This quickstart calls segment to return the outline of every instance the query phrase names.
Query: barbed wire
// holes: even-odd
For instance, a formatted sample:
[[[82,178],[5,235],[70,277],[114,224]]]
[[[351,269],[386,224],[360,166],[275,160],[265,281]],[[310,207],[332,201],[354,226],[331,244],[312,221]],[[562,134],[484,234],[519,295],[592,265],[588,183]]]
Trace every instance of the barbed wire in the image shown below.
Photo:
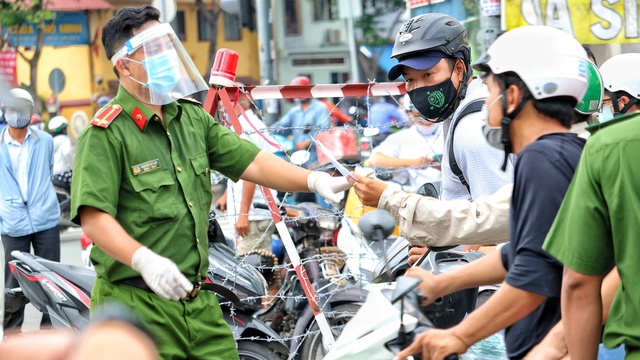
[[[344,231],[358,246],[349,253],[341,252],[320,253],[318,248],[313,256],[303,257],[301,239],[293,238],[303,265],[337,263],[342,265],[339,272],[328,275],[320,274],[328,283],[315,289],[321,304],[339,293],[352,289],[359,289],[362,303],[366,297],[364,286],[370,282],[371,264],[383,260],[383,255],[372,251],[368,242],[358,230],[344,225],[343,219],[357,224],[361,215],[370,209],[352,198],[343,200],[350,208],[342,208],[332,205],[330,209],[320,210],[315,214],[303,214],[299,216],[284,216],[283,220],[290,230],[310,221],[318,223],[329,218],[334,219],[336,228],[318,232],[313,236],[319,236],[327,241],[327,246],[335,246],[336,231]],[[353,115],[352,122],[337,126],[332,126],[332,115],[347,98],[341,98],[325,116],[309,126],[287,126],[277,125],[258,130],[248,127],[242,130],[243,135],[249,137],[256,134],[263,135],[279,145],[282,150],[288,146],[273,135],[298,132],[307,133],[313,138],[326,131],[330,130],[339,134],[349,132],[353,134],[349,145],[359,154],[346,165],[350,167],[366,167],[370,165],[365,158],[360,157],[359,141],[366,139],[370,146],[369,151],[373,153],[375,136],[365,134],[365,130],[379,128],[370,124],[372,101],[372,96],[361,96],[366,112],[356,104],[356,111]],[[295,271],[288,263],[279,263],[276,267],[263,264],[256,267],[262,272],[281,273],[282,280],[275,293],[243,298],[243,302],[255,302],[267,306],[277,306],[278,302],[308,303],[304,292],[293,293],[285,286],[290,286],[298,279]],[[289,359],[294,357],[307,337],[321,334],[320,330],[314,330],[307,328],[304,334],[294,335],[295,320],[292,325],[284,328],[279,334],[280,338],[248,336],[236,338],[238,340],[280,342],[284,339],[288,343],[297,342],[298,347],[290,352]],[[250,218],[266,214],[253,208],[245,213],[219,212],[216,216],[226,236],[237,241],[235,234],[235,222],[238,215],[248,215]],[[405,175],[404,182],[393,184],[406,189],[409,182],[408,171],[420,171],[432,167],[438,167],[439,163],[397,168],[370,166],[376,174],[382,168],[386,174],[391,174],[391,182]],[[229,276],[223,279],[223,284],[233,287],[237,285],[241,268],[254,266],[245,262],[242,256],[236,265],[226,271]],[[259,242],[271,242],[271,230],[264,230],[250,251],[257,249]],[[285,193],[280,195],[279,211],[296,205],[286,204],[293,194]],[[415,126],[407,111],[400,108],[408,116],[395,124],[399,128]],[[242,194],[228,186],[228,200],[241,198]],[[329,320],[345,315],[330,309],[324,312]],[[256,110],[255,114],[264,122],[265,116],[252,98],[248,97]],[[233,302],[227,301],[220,304],[231,309],[232,319],[237,310]],[[335,334],[342,330],[345,324],[330,325]],[[321,164],[315,169],[324,170],[331,168],[331,164]],[[286,160],[290,160],[291,152],[282,152],[282,157]],[[232,330],[236,333],[243,327],[231,324]],[[430,151],[434,152],[433,148],[422,150],[417,158]],[[402,106],[396,97],[390,95],[398,107]],[[314,144],[312,140],[306,150],[310,151]],[[268,227],[274,228],[273,220]],[[240,91],[246,93],[242,87]],[[259,319],[260,315],[253,315]]]

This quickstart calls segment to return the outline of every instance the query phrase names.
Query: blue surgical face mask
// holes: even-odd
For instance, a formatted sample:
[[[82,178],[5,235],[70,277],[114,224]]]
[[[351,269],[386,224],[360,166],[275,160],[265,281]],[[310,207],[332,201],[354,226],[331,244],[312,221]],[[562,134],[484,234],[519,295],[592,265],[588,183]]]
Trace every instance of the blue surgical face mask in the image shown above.
[[[31,117],[31,112],[19,111],[15,110],[5,114],[5,119],[8,125],[14,128],[22,129],[27,127],[30,123]]]
[[[141,84],[150,90],[159,94],[168,95],[177,84],[179,80],[180,76],[179,58],[175,49],[171,49],[149,57],[139,62],[132,59],[126,59],[128,60],[142,64],[147,74],[148,79],[146,84],[140,82],[132,78],[135,81]]]
[[[496,149],[504,151],[504,146],[502,143],[502,126],[491,126],[488,121],[489,113],[490,108],[494,106],[504,95],[500,95],[489,105],[483,104],[481,111],[483,121],[482,126],[483,135],[489,144]]]
[[[604,106],[600,113],[599,120],[600,123],[608,121],[614,118],[614,116],[612,112],[611,113],[611,108],[608,106],[605,107]]]

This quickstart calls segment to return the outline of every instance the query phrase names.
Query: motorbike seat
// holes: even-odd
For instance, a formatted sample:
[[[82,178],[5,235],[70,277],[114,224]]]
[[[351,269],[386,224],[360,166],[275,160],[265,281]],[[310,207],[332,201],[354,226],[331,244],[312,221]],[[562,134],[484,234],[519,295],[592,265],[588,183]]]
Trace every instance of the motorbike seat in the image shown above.
[[[52,184],[53,182],[54,186],[58,187],[70,193],[70,191],[71,183],[69,182],[64,181],[56,177],[53,177],[52,180]]]
[[[40,264],[57,273],[62,277],[76,285],[88,293],[90,293],[94,285],[96,276],[95,271],[87,269],[83,267],[70,265],[39,258],[37,260]]]

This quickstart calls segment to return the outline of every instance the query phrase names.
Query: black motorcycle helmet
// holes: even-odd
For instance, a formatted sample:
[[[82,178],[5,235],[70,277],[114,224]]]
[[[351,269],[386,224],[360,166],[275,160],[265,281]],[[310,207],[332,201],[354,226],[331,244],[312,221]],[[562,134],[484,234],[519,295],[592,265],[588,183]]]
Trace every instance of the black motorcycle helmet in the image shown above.
[[[388,75],[389,80],[394,80],[402,74],[405,66],[413,69],[424,70],[435,66],[442,58],[461,59],[464,65],[464,75],[457,89],[457,93],[454,99],[448,100],[447,109],[436,118],[428,121],[437,122],[444,121],[452,115],[466,95],[468,83],[472,73],[470,66],[471,59],[466,30],[462,24],[452,17],[444,14],[432,13],[417,16],[406,22],[398,33],[393,48],[391,58],[396,58],[399,62],[389,70]],[[415,104],[419,111],[425,115],[423,111]]]
[[[391,57],[397,59],[399,63],[390,70],[388,74],[389,80],[396,80],[402,73],[402,62],[413,55],[429,51],[438,51],[451,58],[459,58],[463,60],[466,67],[467,73],[470,73],[470,65],[471,57],[466,30],[464,26],[454,18],[448,15],[436,13],[430,13],[417,16],[412,18],[405,23],[397,34]]]

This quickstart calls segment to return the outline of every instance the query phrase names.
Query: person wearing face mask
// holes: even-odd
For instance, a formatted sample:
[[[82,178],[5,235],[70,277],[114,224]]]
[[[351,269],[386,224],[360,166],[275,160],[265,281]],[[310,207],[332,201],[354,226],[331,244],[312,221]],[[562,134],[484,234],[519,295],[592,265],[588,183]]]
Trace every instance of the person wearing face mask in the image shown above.
[[[411,191],[416,192],[422,184],[438,182],[441,180],[440,171],[434,163],[433,155],[442,154],[443,140],[441,124],[436,124],[425,121],[406,95],[405,105],[409,111],[413,125],[409,128],[404,129],[390,135],[379,145],[373,149],[371,157],[367,161],[372,167],[380,167],[406,169],[406,171],[399,171],[394,174],[394,180],[400,183],[409,182]]]
[[[60,261],[60,240],[59,223],[60,211],[55,191],[51,179],[54,162],[52,137],[45,132],[29,127],[34,108],[34,102],[28,91],[16,87],[10,91],[4,102],[3,112],[7,125],[0,133],[0,197],[0,231],[5,255],[5,288],[19,287],[18,283],[10,271],[8,261],[15,259],[10,255],[13,250],[29,252],[32,246],[36,255],[55,261]],[[16,313],[5,314],[4,335],[19,331],[24,319],[24,305]],[[44,314],[41,321],[41,326],[51,326],[50,316]]]
[[[475,69],[485,72],[485,82],[488,88],[486,128],[501,130],[500,145],[506,160],[510,152],[516,154],[514,185],[510,208],[509,231],[509,243],[492,253],[459,269],[439,275],[434,275],[420,268],[410,268],[406,275],[421,278],[420,289],[429,303],[441,296],[461,289],[501,282],[501,287],[494,295],[457,325],[449,329],[427,331],[417,336],[413,344],[397,355],[398,360],[421,351],[423,359],[442,359],[452,353],[461,354],[478,341],[504,328],[507,356],[511,359],[522,359],[540,341],[560,319],[560,292],[563,272],[561,264],[542,249],[542,244],[553,222],[577,167],[585,140],[568,130],[574,118],[574,109],[588,88],[587,54],[581,45],[570,35],[560,30],[545,26],[527,26],[514,29],[500,36],[478,60],[474,65]]]
[[[477,111],[470,111],[472,103],[479,110],[487,94],[486,89],[481,80],[472,76],[470,65],[470,51],[464,26],[448,15],[434,13],[417,16],[406,22],[397,35],[391,57],[398,60],[398,64],[391,68],[388,74],[390,80],[403,76],[408,94],[413,104],[426,121],[442,123],[445,142],[442,163],[442,181],[441,198],[445,200],[464,199],[471,201],[479,196],[493,194],[496,190],[512,181],[512,168],[510,164],[502,171],[494,165],[501,162],[500,152],[488,145],[479,131],[482,123],[482,114]]]
[[[392,80],[402,75],[410,98],[422,118],[430,122],[442,123],[444,141],[443,156],[441,161],[442,177],[440,203],[433,199],[422,200],[375,180],[356,174],[358,184],[354,189],[363,204],[388,209],[399,219],[402,232],[413,245],[445,245],[474,244],[494,244],[506,241],[506,236],[498,236],[491,229],[496,226],[506,228],[506,216],[469,216],[468,207],[447,203],[447,201],[475,201],[494,194],[504,186],[507,190],[499,193],[508,195],[513,173],[511,163],[507,162],[505,169],[501,170],[502,160],[501,152],[488,144],[483,136],[481,107],[487,95],[487,91],[481,80],[472,76],[470,65],[470,50],[467,40],[466,29],[455,19],[447,15],[434,13],[417,16],[406,22],[397,35],[392,56],[400,61],[389,72],[388,77]],[[449,223],[451,217],[466,230],[459,236],[442,222]],[[419,202],[428,202],[429,211],[414,217]],[[416,259],[424,252],[425,248],[411,248],[412,259]],[[440,226],[443,231],[435,231],[440,237],[430,235],[424,230]],[[478,228],[477,236],[469,236]]]
[[[472,201],[477,198],[495,193],[501,187],[512,182],[512,166],[508,162],[503,172],[500,167],[502,159],[500,151],[490,146],[483,137],[481,129],[482,119],[480,109],[487,94],[486,88],[480,79],[473,77],[470,68],[470,50],[467,40],[466,29],[456,20],[448,15],[434,13],[417,16],[406,22],[397,35],[392,54],[399,62],[390,69],[388,76],[391,81],[403,75],[409,97],[418,111],[427,122],[442,123],[444,142],[442,164],[441,200],[463,200]],[[369,192],[366,183],[356,187],[356,193]],[[375,200],[383,200],[380,193]]]
[[[640,57],[639,53],[627,53],[614,56],[603,63],[600,68],[604,83],[605,95],[599,121],[604,122],[611,120],[615,117],[635,112],[640,111],[640,77],[637,68],[637,62]]]
[[[110,59],[120,84],[116,97],[101,109],[80,136],[77,143],[72,186],[71,218],[94,242],[90,257],[97,275],[91,298],[91,310],[115,300],[132,307],[144,325],[154,330],[161,359],[238,359],[238,354],[232,333],[225,321],[216,296],[208,291],[200,291],[208,269],[208,237],[209,213],[212,203],[210,171],[215,170],[235,181],[241,179],[281,191],[298,192],[316,192],[333,201],[338,201],[338,194],[350,187],[346,179],[297,167],[243,139],[216,121],[201,105],[185,97],[209,88],[170,25],[159,21],[160,10],[148,6],[119,8],[103,27],[102,38],[106,56]]]
[[[295,150],[308,150],[310,153],[310,159],[303,165],[306,167],[311,167],[317,164],[317,153],[310,137],[331,127],[331,119],[327,107],[317,99],[305,98],[303,99],[294,99],[294,105],[282,118],[271,125],[270,128],[275,133],[286,136],[293,135],[294,147]],[[290,85],[302,86],[303,85],[311,85],[310,79],[305,76],[298,76],[291,80]]]
[[[293,136],[294,150],[308,150],[310,155],[308,160],[302,165],[306,168],[314,168],[318,163],[317,151],[316,147],[312,142],[311,137],[331,127],[331,119],[328,109],[323,103],[316,99],[306,98],[294,99],[294,105],[281,119],[270,125],[270,128],[273,133],[285,136]],[[318,195],[314,196],[309,194],[297,194],[296,199],[299,202],[308,201],[315,202],[323,206],[326,206],[324,199]],[[290,81],[290,85],[303,86],[311,85],[310,79],[306,76],[298,76]]]

